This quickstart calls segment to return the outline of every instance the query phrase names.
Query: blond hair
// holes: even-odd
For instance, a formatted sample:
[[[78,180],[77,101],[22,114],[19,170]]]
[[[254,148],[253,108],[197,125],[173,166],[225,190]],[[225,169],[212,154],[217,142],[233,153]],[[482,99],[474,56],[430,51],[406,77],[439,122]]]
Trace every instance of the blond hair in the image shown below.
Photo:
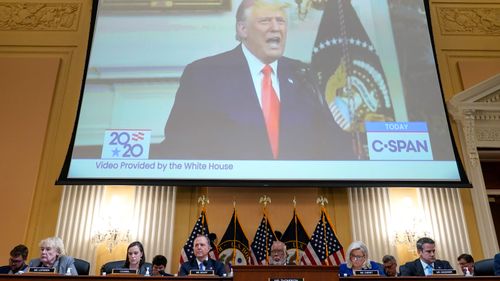
[[[350,256],[351,256],[351,252],[355,250],[361,250],[363,253],[365,257],[362,267],[363,268],[371,269],[371,264],[369,259],[369,255],[367,246],[361,241],[353,241],[349,246],[347,252],[347,259],[346,263],[348,268],[352,268],[352,262]]]
[[[243,24],[248,18],[253,8],[266,8],[276,10],[281,10],[285,13],[285,9],[290,5],[282,0],[242,0],[237,10],[236,15],[236,26],[239,24]],[[240,37],[236,29],[236,40],[241,41]]]

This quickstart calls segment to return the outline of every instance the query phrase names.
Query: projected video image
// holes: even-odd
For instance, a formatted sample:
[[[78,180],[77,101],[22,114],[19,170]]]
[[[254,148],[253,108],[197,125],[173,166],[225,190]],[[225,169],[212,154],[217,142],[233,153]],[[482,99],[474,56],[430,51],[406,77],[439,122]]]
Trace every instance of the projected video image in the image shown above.
[[[429,32],[425,6],[422,0],[331,0],[315,1],[243,0],[187,5],[185,1],[174,1],[172,6],[137,7],[127,2],[99,0],[81,107],[67,179],[145,179],[178,180],[320,181],[459,182],[463,180],[456,161],[441,94]]]

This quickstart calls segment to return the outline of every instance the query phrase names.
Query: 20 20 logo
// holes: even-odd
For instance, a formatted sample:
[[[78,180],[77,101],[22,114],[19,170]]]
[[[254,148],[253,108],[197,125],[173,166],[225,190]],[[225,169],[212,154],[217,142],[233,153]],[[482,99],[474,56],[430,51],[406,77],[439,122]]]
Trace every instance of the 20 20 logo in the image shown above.
[[[104,140],[101,158],[104,159],[149,159],[149,150],[151,135],[151,130],[141,129],[110,129],[105,131]]]

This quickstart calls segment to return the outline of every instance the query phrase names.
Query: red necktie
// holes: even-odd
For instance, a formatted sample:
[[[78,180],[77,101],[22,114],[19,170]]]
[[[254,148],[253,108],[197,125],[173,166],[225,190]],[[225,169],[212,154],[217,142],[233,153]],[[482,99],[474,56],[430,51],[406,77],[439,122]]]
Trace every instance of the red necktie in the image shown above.
[[[279,131],[280,109],[280,105],[279,100],[275,91],[272,85],[271,75],[272,69],[269,65],[265,65],[262,70],[263,74],[262,85],[262,108],[268,134],[269,141],[273,152],[274,159],[278,159],[279,147]]]

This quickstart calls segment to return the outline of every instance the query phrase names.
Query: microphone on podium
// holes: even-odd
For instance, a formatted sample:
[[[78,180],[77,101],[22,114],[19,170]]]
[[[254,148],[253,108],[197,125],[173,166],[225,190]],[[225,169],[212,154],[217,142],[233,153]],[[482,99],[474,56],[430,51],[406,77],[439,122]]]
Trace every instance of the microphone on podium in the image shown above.
[[[202,262],[205,269],[206,270],[211,270],[211,267],[209,262],[207,261],[209,260],[205,260]]]

